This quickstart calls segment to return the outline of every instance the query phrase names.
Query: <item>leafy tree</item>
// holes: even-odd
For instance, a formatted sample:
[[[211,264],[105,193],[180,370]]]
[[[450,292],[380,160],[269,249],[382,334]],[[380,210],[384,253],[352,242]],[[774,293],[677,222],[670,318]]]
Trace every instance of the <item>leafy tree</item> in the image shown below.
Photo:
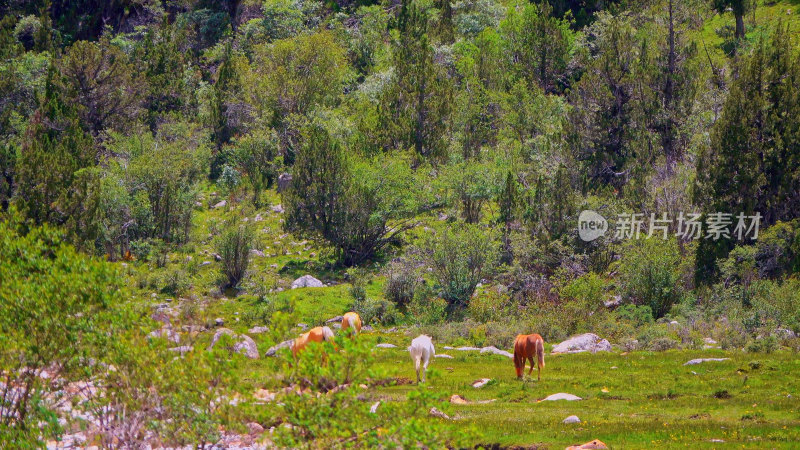
[[[258,88],[253,91],[255,104],[260,108],[265,120],[279,133],[286,162],[291,164],[294,160],[293,135],[297,132],[295,116],[305,116],[316,108],[335,105],[349,76],[349,71],[345,50],[335,41],[332,32],[322,31],[317,33],[301,35],[256,48],[253,75],[259,78],[253,82]]]

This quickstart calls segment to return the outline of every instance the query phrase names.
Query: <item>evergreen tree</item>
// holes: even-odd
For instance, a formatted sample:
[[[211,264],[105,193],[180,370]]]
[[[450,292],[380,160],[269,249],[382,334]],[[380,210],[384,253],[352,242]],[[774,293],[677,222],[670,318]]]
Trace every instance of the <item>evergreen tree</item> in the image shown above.
[[[16,168],[17,194],[16,198],[22,212],[37,224],[47,222],[62,224],[67,220],[68,214],[65,208],[72,193],[72,184],[77,170],[96,164],[96,153],[93,140],[90,135],[82,129],[75,104],[68,100],[60,88],[61,82],[58,78],[55,68],[51,66],[48,76],[44,95],[41,99],[39,107],[32,117],[25,136]]]
[[[800,93],[800,60],[792,45],[788,28],[778,27],[769,45],[763,39],[751,55],[743,62],[739,78],[734,81],[724,105],[723,111],[712,132],[710,148],[701,157],[698,166],[698,186],[696,190],[696,201],[702,204],[707,212],[721,212],[751,216],[758,213],[763,217],[760,226],[764,228],[780,220],[791,220],[800,206]],[[698,278],[707,280],[716,273],[715,260],[726,255],[734,243],[729,240],[711,241],[705,240],[698,249]]]
[[[404,0],[395,24],[396,31],[392,41],[394,72],[392,83],[385,91],[379,105],[379,128],[382,132],[383,147],[387,149],[398,149],[413,148],[420,157],[441,157],[445,152],[447,144],[445,140],[452,96],[450,84],[443,68],[434,61],[434,51],[429,41],[427,13],[412,0]]]
[[[736,20],[735,32],[735,38],[738,40],[744,39],[745,33],[744,15],[755,7],[755,0],[712,0],[712,6],[719,14],[723,14],[728,11],[729,7]]]

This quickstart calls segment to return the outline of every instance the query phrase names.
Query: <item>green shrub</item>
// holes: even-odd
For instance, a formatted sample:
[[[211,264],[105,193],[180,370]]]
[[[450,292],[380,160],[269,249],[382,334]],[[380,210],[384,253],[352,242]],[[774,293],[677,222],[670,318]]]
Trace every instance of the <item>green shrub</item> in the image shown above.
[[[59,428],[57,418],[44,402],[44,390],[47,386],[39,375],[44,370],[64,380],[75,380],[86,375],[86,361],[104,355],[118,319],[111,308],[119,302],[121,283],[112,265],[83,255],[67,244],[62,234],[46,226],[25,232],[20,229],[18,224],[1,221],[0,226],[0,341],[0,365],[3,369],[3,382],[0,386],[0,442],[13,443],[20,448],[44,446],[40,440],[54,437]]]
[[[681,265],[682,259],[676,242],[672,240],[668,241],[657,239],[644,239],[632,242],[625,250],[620,268],[621,284],[626,297],[635,303],[649,305],[652,310],[654,318],[659,318],[665,315],[674,303],[680,300],[684,292],[682,280]]]
[[[477,225],[460,225],[456,227],[448,228],[439,233],[431,235],[427,238],[423,252],[427,263],[431,268],[441,296],[451,306],[466,306],[481,279],[491,273],[497,260],[498,250],[492,235],[484,231]]]
[[[253,242],[254,236],[252,229],[245,225],[238,225],[234,224],[224,231],[220,237],[217,244],[217,251],[221,257],[221,269],[226,281],[225,286],[232,287],[236,287],[246,274],[249,263],[249,254]]]
[[[413,322],[419,325],[429,325],[438,324],[445,321],[447,314],[447,302],[443,299],[439,297],[425,297],[417,295],[408,308],[408,316]]]
[[[423,280],[413,262],[409,260],[404,260],[399,262],[393,262],[388,265],[386,273],[386,281],[384,287],[384,293],[387,299],[391,300],[395,305],[403,311],[413,299],[416,291],[423,282]]]
[[[364,298],[354,300],[351,309],[359,314],[362,320],[363,324],[377,324],[388,325],[396,323],[400,315],[393,303],[383,299]]]
[[[650,306],[644,305],[637,306],[637,305],[628,304],[618,307],[613,314],[617,319],[617,320],[631,322],[636,328],[644,325],[653,323],[653,315]]]

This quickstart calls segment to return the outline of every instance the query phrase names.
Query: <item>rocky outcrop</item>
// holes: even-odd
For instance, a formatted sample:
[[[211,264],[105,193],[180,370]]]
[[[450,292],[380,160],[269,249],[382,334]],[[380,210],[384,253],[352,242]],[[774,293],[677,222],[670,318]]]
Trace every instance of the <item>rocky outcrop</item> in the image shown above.
[[[304,275],[292,282],[291,289],[311,287],[317,288],[324,287],[324,284],[319,280],[310,275]]]
[[[239,335],[227,328],[220,328],[214,335],[208,350],[212,350],[219,340],[224,335],[232,336],[232,339],[236,341],[232,350],[243,354],[250,359],[259,359],[259,353],[255,341],[247,335]]]
[[[612,351],[611,344],[606,340],[601,338],[595,334],[591,333],[586,333],[584,334],[578,335],[564,341],[554,347],[551,352],[552,354],[590,352],[595,353],[599,351]]]

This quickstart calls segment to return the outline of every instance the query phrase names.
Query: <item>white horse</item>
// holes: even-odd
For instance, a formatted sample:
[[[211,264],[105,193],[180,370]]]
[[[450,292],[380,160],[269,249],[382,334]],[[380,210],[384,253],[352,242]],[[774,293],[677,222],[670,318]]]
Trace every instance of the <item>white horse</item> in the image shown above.
[[[418,384],[420,381],[420,366],[422,363],[423,369],[421,381],[425,383],[425,376],[430,359],[435,355],[435,349],[430,337],[426,335],[421,335],[412,340],[411,344],[408,349],[415,364],[417,379]]]

